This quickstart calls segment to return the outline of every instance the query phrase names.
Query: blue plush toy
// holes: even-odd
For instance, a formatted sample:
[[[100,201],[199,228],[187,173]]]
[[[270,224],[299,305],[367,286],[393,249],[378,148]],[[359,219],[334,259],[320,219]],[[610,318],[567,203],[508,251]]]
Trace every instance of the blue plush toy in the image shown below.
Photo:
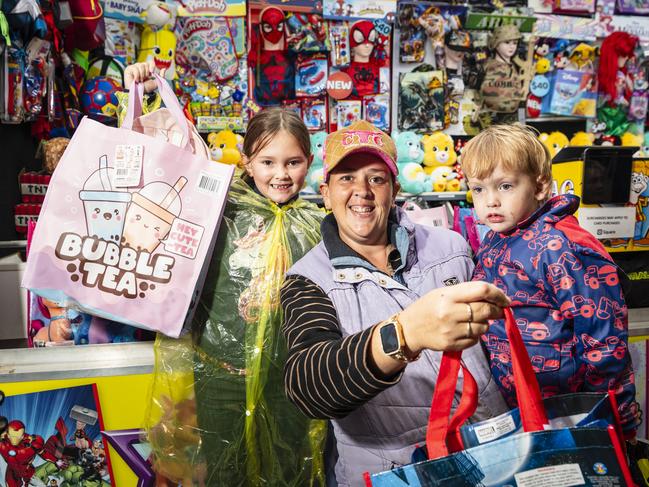
[[[430,179],[425,173],[421,164],[424,158],[424,152],[421,146],[421,136],[411,131],[397,133],[393,132],[392,136],[395,142],[397,150],[397,163],[399,171],[398,180],[401,186],[402,191],[413,194],[417,194],[431,190],[431,183]]]
[[[323,161],[324,153],[324,145],[327,134],[323,131],[321,132],[317,132],[311,135],[311,149],[313,157],[313,161],[309,169],[306,180],[307,186],[312,189],[314,193],[319,193],[319,188],[324,179]]]

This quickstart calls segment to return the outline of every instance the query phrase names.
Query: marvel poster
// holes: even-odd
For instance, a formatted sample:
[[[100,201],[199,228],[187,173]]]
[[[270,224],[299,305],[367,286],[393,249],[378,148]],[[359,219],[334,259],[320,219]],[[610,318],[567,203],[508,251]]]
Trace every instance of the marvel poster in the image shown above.
[[[11,487],[35,486],[58,487],[107,487],[113,485],[109,458],[100,433],[103,426],[96,385],[87,385],[5,397],[0,391],[0,485]]]

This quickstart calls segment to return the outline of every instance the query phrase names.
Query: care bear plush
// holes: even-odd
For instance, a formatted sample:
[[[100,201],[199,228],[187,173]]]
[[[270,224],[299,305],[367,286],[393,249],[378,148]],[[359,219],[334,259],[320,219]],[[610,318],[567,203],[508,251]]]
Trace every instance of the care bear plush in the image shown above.
[[[450,135],[438,131],[430,135],[424,135],[422,140],[424,148],[424,170],[431,178],[433,191],[439,192],[444,191],[459,191],[461,188],[457,173],[452,169],[457,161],[457,154],[454,147],[454,141]]]
[[[450,135],[438,131],[430,135],[424,135],[422,139],[424,150],[424,157],[423,162],[425,167],[424,169],[427,174],[431,174],[436,167],[443,166],[453,166],[457,160],[457,155],[454,149],[454,141]]]
[[[413,194],[419,194],[426,191],[430,191],[431,187],[430,181],[423,169],[421,165],[424,158],[424,152],[421,147],[421,136],[411,131],[401,132],[402,133],[393,132],[392,134],[397,150],[397,164],[399,171],[398,180],[401,186],[402,191]]]
[[[314,193],[319,193],[320,184],[324,181],[323,159],[324,157],[324,145],[327,133],[323,131],[311,134],[310,138],[311,140],[311,148],[313,159],[306,178],[306,183],[308,187],[312,189]]]
[[[241,153],[241,146],[243,139],[241,136],[229,130],[225,130],[215,133],[210,133],[207,138],[210,149],[211,156],[214,161],[234,165],[240,165],[242,160]]]

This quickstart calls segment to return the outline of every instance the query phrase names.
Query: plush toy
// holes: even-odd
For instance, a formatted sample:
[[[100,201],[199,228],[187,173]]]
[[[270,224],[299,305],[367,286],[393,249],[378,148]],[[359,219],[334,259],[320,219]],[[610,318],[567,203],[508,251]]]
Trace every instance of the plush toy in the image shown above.
[[[412,162],[402,164],[398,164],[399,170],[398,180],[401,186],[401,190],[406,193],[414,194],[418,194],[432,190],[431,189],[431,181],[430,177],[426,175],[422,166],[419,164]]]
[[[414,132],[408,131],[397,133],[393,132],[392,136],[395,142],[397,150],[397,164],[413,163],[420,164],[424,161],[424,152],[421,147],[421,143],[422,137]]]
[[[234,165],[240,165],[242,160],[241,153],[241,144],[243,140],[241,136],[229,130],[224,130],[217,133],[210,133],[207,138],[210,149],[211,156],[214,161]]]
[[[445,166],[441,166],[436,168],[429,174],[432,182],[432,188],[434,192],[455,191],[460,191],[461,185],[458,175],[453,169],[452,167]]]
[[[586,70],[593,71],[593,64],[598,53],[597,47],[584,43],[580,43],[573,48],[568,57],[571,64],[578,70]]]
[[[403,191],[407,193],[416,194],[431,190],[430,180],[424,171],[421,165],[424,158],[424,152],[421,147],[421,136],[412,131],[400,132],[402,133],[393,132],[392,136],[395,142],[397,150],[397,163],[399,171],[398,180]]]
[[[569,143],[570,146],[589,146],[593,145],[595,137],[594,134],[582,131],[578,131],[580,132],[576,132],[570,140]]]
[[[152,1],[140,15],[144,22],[146,24],[154,28],[161,29],[166,27],[173,30],[176,21],[177,9],[175,5],[162,1]]]
[[[544,74],[550,71],[551,67],[551,63],[549,59],[545,58],[541,58],[536,61],[535,68],[535,70],[537,74]]]
[[[454,142],[450,135],[438,131],[430,135],[424,135],[422,139],[424,150],[424,157],[423,162],[425,172],[430,175],[435,168],[441,166],[453,166],[457,160],[457,155],[454,149]]]
[[[52,174],[68,145],[70,139],[62,137],[56,137],[43,142],[43,167],[48,173]]]
[[[139,52],[137,62],[146,62],[152,59],[157,69],[161,70],[165,69],[164,77],[169,80],[175,79],[175,56],[177,40],[173,31],[167,27],[156,30],[145,24],[142,32]]]
[[[642,148],[644,140],[642,135],[637,135],[630,132],[624,132],[621,137],[621,146],[631,147],[636,146]]]
[[[555,131],[549,134],[545,133],[541,133],[539,136],[539,139],[548,149],[552,158],[554,158],[559,151],[565,147],[569,145],[569,140],[566,135],[561,132]]]
[[[316,193],[319,193],[320,184],[324,181],[323,159],[324,157],[324,145],[327,133],[323,131],[311,134],[310,138],[311,140],[311,149],[313,157],[313,160],[309,169],[306,180],[307,185]]]

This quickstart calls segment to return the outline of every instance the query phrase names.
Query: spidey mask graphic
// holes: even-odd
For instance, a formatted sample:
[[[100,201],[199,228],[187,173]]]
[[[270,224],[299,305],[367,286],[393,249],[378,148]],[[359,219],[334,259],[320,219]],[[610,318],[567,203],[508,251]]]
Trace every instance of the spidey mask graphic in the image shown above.
[[[365,20],[361,20],[353,24],[350,30],[350,46],[352,49],[360,45],[368,43],[373,45],[377,39],[377,33],[373,22]]]
[[[285,34],[285,16],[282,10],[275,7],[268,7],[263,10],[260,15],[260,29],[263,39],[272,44],[277,44],[282,40]]]

